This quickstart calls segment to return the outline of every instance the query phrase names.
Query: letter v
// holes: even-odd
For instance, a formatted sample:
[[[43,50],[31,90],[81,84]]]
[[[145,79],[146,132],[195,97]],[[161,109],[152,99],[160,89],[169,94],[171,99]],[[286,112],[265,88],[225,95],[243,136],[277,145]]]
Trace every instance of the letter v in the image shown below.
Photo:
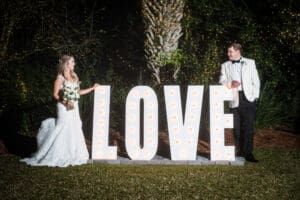
[[[170,142],[171,158],[173,160],[196,160],[198,139],[200,122],[201,113],[203,96],[203,86],[188,86],[187,98],[186,103],[186,110],[183,124],[183,118],[180,94],[180,90],[179,86],[164,86],[164,91],[166,107],[167,115],[168,129]]]

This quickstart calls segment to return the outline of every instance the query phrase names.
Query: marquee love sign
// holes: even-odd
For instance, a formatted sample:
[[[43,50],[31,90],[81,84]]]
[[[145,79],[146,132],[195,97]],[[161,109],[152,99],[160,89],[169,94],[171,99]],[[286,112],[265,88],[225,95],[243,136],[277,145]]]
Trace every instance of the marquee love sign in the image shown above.
[[[164,86],[164,93],[166,106],[168,129],[170,144],[171,160],[196,160],[199,129],[201,117],[203,94],[203,85],[198,85],[188,86],[184,118],[183,118],[179,86]],[[136,86],[130,90],[126,99],[125,140],[125,144],[128,155],[132,160],[151,160],[156,154],[158,146],[158,102],[157,97],[153,89],[148,86]],[[233,99],[233,95],[232,91],[224,86],[209,86],[210,96],[210,156],[211,160],[224,160],[231,161],[235,160],[234,146],[225,146],[224,141],[224,128],[233,128],[233,118],[232,114],[224,114],[224,101],[228,101]],[[109,137],[110,86],[100,86],[95,90],[94,101],[92,152],[92,160],[102,159],[117,160],[117,147],[108,145]],[[141,129],[140,124],[140,104],[143,99],[143,128],[144,132],[143,141],[143,146],[140,145],[140,133]]]

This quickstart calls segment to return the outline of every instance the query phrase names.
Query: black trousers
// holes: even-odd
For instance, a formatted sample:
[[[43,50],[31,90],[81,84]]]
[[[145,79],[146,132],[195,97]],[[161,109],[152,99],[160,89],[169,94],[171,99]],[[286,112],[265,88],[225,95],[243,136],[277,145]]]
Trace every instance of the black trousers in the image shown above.
[[[256,102],[249,102],[242,91],[240,91],[239,94],[239,106],[236,108],[232,108],[231,111],[233,113],[234,121],[234,135],[235,145],[239,154],[242,155],[247,155],[252,154],[253,150],[254,124],[255,115],[256,111]]]

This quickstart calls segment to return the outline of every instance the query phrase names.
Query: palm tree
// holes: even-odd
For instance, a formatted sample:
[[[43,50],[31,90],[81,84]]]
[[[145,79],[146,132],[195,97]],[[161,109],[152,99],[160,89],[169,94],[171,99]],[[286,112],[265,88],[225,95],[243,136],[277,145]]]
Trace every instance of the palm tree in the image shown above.
[[[156,84],[161,84],[161,79],[160,68],[164,65],[162,61],[162,57],[166,58],[170,58],[172,54],[178,47],[178,43],[179,39],[182,35],[182,29],[180,21],[182,19],[183,15],[184,0],[142,0],[142,12],[144,20],[145,26],[145,31],[146,39],[145,37],[144,47],[146,55],[147,62],[147,66],[151,71],[154,77]],[[174,73],[179,72],[176,69]]]

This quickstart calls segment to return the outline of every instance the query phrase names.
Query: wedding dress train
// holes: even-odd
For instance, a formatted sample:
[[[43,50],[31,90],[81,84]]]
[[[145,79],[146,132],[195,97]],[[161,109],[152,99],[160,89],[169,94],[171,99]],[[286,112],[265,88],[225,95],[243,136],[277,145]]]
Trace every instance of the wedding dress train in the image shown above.
[[[33,166],[51,166],[66,167],[70,165],[79,165],[87,163],[89,156],[86,145],[84,137],[82,130],[82,124],[79,113],[78,106],[78,102],[75,102],[73,110],[67,110],[65,106],[61,103],[57,103],[57,119],[53,118],[46,119],[42,123],[37,136],[37,141],[38,151],[33,154],[32,157],[22,159],[21,161]]]

